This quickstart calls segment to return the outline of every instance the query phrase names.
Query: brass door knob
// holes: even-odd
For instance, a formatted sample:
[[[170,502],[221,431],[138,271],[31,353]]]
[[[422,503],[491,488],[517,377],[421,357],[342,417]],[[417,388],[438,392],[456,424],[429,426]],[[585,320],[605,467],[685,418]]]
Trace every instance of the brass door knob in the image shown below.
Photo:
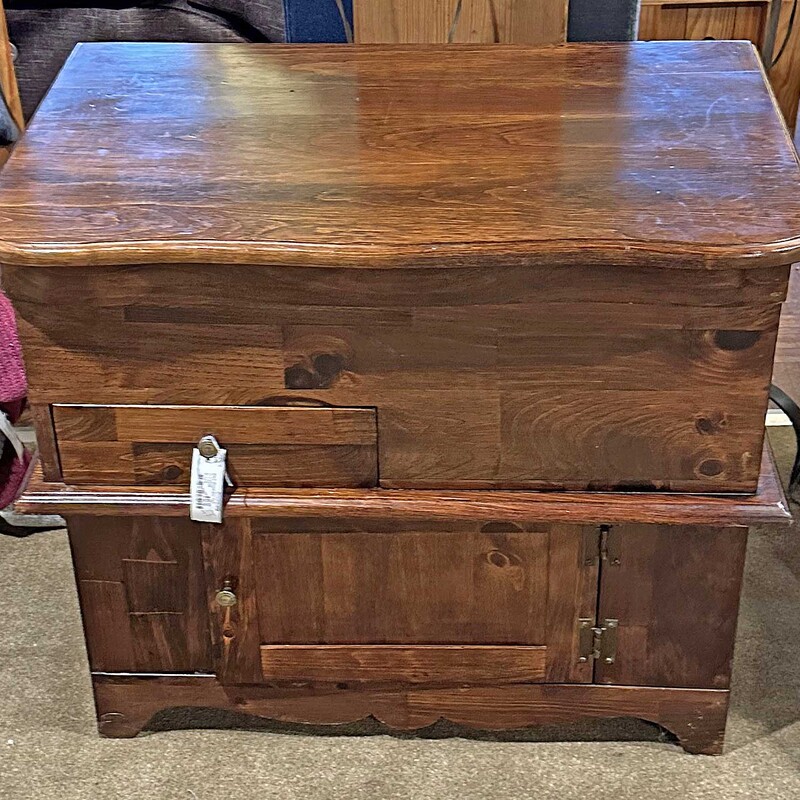
[[[231,587],[231,580],[226,580],[222,589],[216,593],[215,599],[218,605],[225,608],[234,606],[238,603],[237,598]]]

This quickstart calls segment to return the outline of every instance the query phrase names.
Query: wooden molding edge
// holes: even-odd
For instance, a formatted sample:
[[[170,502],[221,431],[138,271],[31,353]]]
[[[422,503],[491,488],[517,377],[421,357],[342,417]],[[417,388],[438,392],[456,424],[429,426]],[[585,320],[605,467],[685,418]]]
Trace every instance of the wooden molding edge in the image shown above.
[[[730,692],[726,690],[565,684],[522,684],[503,686],[362,690],[327,687],[223,686],[213,675],[142,675],[95,673],[93,679],[99,729],[103,736],[126,738],[139,734],[159,711],[174,708],[212,708],[285,722],[318,725],[350,723],[373,717],[391,729],[414,730],[425,728],[442,719],[473,728],[500,730],[569,722],[581,719],[632,717],[656,723],[676,736],[682,747],[690,753],[721,754]]]
[[[297,518],[324,516],[334,518],[375,519],[401,518],[531,522],[563,522],[584,524],[621,523],[733,526],[760,524],[791,525],[792,517],[770,450],[765,444],[758,492],[752,495],[716,495],[645,492],[591,492],[472,490],[337,489],[279,489],[257,488],[237,489],[227,500],[224,516]],[[14,506],[21,513],[105,516],[125,515],[189,517],[189,493],[156,486],[121,487],[109,486],[75,486],[45,481],[37,464],[27,488]]]

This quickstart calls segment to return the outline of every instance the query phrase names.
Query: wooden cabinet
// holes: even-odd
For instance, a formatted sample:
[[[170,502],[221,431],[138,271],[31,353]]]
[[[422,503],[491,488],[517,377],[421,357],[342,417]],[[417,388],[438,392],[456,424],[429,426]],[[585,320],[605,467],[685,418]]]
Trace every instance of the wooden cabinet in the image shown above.
[[[788,517],[772,463],[766,459],[759,493],[734,501],[719,497],[534,494],[463,491],[447,497],[374,497],[369,490],[308,492],[305,510],[292,505],[292,495],[254,491],[230,500],[223,525],[193,523],[183,518],[188,497],[159,489],[69,488],[35,480],[23,502],[28,509],[66,511],[102,732],[117,736],[135,735],[157,711],[175,705],[213,706],[295,721],[345,722],[373,714],[392,727],[418,728],[444,716],[465,724],[498,728],[585,717],[642,716],[671,730],[689,751],[720,752],[724,730],[747,523],[780,522]]]
[[[787,520],[788,512],[764,442],[764,413],[789,265],[800,258],[800,170],[752,48],[742,42],[680,42],[550,47],[318,47],[98,44],[77,49],[0,177],[0,263],[18,316],[42,456],[22,508],[64,513],[69,525],[101,732],[133,736],[165,707],[213,707],[297,722],[334,724],[373,716],[392,728],[419,729],[440,719],[496,729],[590,717],[639,716],[665,726],[692,752],[721,751],[744,550],[749,525]],[[199,441],[212,435],[226,451],[227,490],[218,505],[221,524],[190,521],[190,487],[198,494]]]

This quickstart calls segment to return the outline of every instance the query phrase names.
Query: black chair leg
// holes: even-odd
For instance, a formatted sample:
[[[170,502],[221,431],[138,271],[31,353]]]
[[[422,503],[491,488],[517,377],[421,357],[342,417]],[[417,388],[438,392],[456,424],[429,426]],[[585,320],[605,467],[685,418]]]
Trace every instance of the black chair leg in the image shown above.
[[[800,407],[796,402],[777,386],[772,384],[770,388],[769,397],[788,417],[794,429],[797,445],[796,458],[791,472],[789,484],[789,494],[800,502]]]

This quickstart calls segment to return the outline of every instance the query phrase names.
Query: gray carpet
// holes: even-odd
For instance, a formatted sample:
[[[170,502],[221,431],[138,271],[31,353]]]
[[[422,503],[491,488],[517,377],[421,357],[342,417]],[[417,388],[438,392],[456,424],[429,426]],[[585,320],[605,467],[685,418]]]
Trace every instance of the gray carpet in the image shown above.
[[[217,800],[347,798],[351,800],[482,798],[634,799],[649,797],[684,800],[749,798],[791,800],[800,796],[800,528],[784,530],[758,530],[751,538],[735,663],[735,681],[726,755],[718,758],[686,755],[650,725],[629,721],[491,736],[439,727],[422,736],[392,736],[368,726],[359,727],[360,736],[301,732],[296,726],[247,725],[247,730],[196,730],[150,733],[133,740],[103,740],[96,733],[84,650],[65,534],[40,534],[24,540],[0,538],[0,799],[51,798]],[[788,429],[773,429],[772,440],[784,470],[789,464],[792,443]],[[598,736],[621,739],[642,736],[650,741],[590,741]],[[196,724],[210,724],[216,720],[200,715]],[[561,737],[588,741],[545,741]]]

